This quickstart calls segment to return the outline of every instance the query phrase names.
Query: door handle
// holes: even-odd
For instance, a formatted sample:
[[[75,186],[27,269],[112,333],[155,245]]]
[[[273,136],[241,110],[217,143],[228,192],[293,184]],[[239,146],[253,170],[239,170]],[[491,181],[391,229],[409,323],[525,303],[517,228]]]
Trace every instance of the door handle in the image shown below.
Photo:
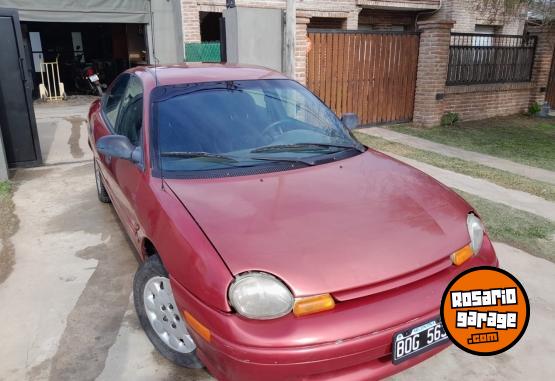
[[[19,66],[20,74],[21,78],[24,83],[27,81],[25,74],[24,61],[23,57],[20,57],[19,60]]]

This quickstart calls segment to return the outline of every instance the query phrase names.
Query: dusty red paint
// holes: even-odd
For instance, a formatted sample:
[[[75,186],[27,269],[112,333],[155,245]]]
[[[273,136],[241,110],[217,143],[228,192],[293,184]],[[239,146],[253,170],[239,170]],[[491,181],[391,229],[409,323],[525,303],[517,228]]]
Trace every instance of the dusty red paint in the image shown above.
[[[193,333],[199,348],[198,353],[211,372],[221,380],[369,380],[393,374],[424,360],[445,347],[440,347],[396,366],[391,363],[392,334],[439,315],[441,293],[452,278],[469,267],[499,264],[487,236],[480,254],[461,267],[453,267],[449,255],[469,243],[465,217],[473,209],[456,194],[421,172],[373,150],[342,161],[303,169],[259,175],[207,180],[165,180],[165,185],[150,172],[149,94],[156,85],[152,69],[141,68],[130,71],[141,79],[144,87],[144,171],[129,161],[103,158],[94,148],[96,139],[110,133],[95,101],[89,114],[91,129],[90,140],[115,208],[131,240],[143,258],[145,238],[154,244],[170,274],[178,305],[191,313],[213,332],[210,344]],[[227,290],[235,275],[252,270],[264,270],[281,278],[297,297],[331,292],[338,306],[332,311],[301,318],[290,315],[271,321],[255,321],[242,318],[233,313],[227,301]],[[158,85],[211,81],[285,78],[280,74],[263,68],[214,65],[185,65],[157,68]]]

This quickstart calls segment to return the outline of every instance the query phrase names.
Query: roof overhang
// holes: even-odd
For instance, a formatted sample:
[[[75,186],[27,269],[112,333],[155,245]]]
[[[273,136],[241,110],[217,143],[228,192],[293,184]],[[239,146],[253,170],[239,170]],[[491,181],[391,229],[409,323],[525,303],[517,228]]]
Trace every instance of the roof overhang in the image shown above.
[[[388,10],[411,11],[438,10],[441,6],[441,0],[357,0],[357,5],[363,8],[375,9]]]
[[[20,21],[53,22],[68,22],[115,23],[148,23],[150,17],[148,0],[142,0],[55,0],[0,0],[0,7],[4,7],[18,9]]]

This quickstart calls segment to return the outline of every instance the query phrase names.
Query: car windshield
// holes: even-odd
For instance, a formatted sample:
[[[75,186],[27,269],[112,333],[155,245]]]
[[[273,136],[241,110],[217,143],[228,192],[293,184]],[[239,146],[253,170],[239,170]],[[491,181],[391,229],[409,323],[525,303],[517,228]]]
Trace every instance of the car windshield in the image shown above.
[[[259,166],[270,166],[279,163],[295,163],[303,165],[314,165],[337,159],[337,155],[349,152],[353,155],[364,149],[350,134],[333,112],[308,90],[296,82],[289,80],[247,80],[158,87],[153,93],[154,105],[154,135],[158,137],[156,144],[158,152],[157,159],[164,172],[187,171],[200,171]]]

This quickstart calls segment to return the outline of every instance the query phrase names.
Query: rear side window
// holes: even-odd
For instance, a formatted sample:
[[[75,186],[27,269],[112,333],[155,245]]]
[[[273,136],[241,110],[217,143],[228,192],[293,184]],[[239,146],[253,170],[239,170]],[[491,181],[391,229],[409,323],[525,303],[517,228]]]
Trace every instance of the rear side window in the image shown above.
[[[142,114],[143,110],[142,103],[143,91],[142,84],[139,78],[133,75],[129,79],[126,90],[120,105],[119,118],[116,124],[115,133],[119,135],[127,136],[134,145],[139,146],[142,126]]]
[[[142,84],[139,78],[132,74],[129,78],[127,82],[127,86],[122,100],[120,110],[124,110],[136,97],[143,94]]]
[[[128,102],[124,108],[122,108],[120,120],[118,124],[117,134],[127,136],[131,143],[136,146],[141,146],[143,106],[143,100],[142,95],[137,95]]]
[[[110,127],[114,127],[117,120],[120,108],[127,85],[129,79],[129,75],[125,74],[116,79],[116,80],[111,88],[107,94],[105,99],[103,103],[103,111],[110,125]]]

